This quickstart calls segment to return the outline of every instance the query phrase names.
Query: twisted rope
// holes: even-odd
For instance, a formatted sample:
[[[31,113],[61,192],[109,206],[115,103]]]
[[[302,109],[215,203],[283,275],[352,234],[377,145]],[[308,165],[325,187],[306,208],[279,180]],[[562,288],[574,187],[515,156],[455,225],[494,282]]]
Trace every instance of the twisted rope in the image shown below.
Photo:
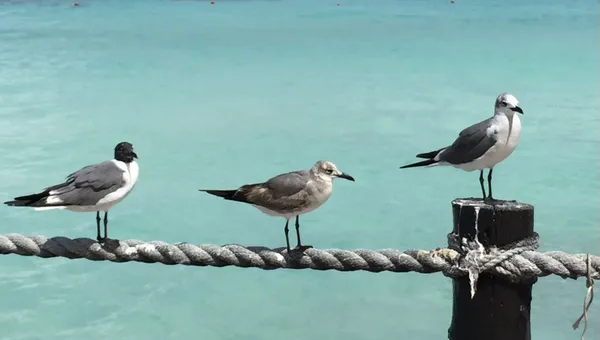
[[[480,273],[487,272],[493,269],[500,271],[504,269],[498,265],[526,251],[531,251],[536,250],[539,245],[539,236],[536,232],[530,237],[520,240],[499,248],[493,245],[488,249],[484,248],[477,238],[473,240],[461,239],[458,234],[450,233],[448,237],[449,248],[456,250],[463,255],[458,264],[459,268],[466,270],[468,273],[471,291],[471,297],[473,298],[476,292],[477,283]],[[511,281],[518,281],[518,278],[513,274],[520,270],[511,267],[512,271],[504,273],[509,276]],[[533,275],[527,278],[533,281],[538,278]],[[518,277],[525,282],[525,277]]]
[[[36,256],[44,258],[61,257],[72,259],[83,258],[94,261],[161,263],[171,265],[215,266],[220,267],[226,266],[253,267],[270,270],[280,268],[325,270],[382,272],[380,271],[431,273],[440,272],[451,278],[469,275],[469,269],[478,266],[478,273],[485,272],[517,282],[527,281],[552,274],[565,278],[588,277],[587,254],[570,254],[558,251],[540,253],[523,249],[503,251],[502,249],[477,257],[480,260],[464,260],[469,257],[453,249],[441,248],[432,251],[416,250],[399,251],[391,249],[377,250],[357,250],[353,251],[333,249],[325,250],[309,249],[303,252],[297,251],[288,252],[283,248],[271,249],[263,247],[244,247],[240,245],[229,245],[221,246],[205,244],[197,245],[185,243],[170,244],[160,241],[144,242],[137,240],[109,240],[104,246],[89,238],[72,239],[64,237],[25,236],[18,234],[0,235],[0,254],[16,254],[26,256]],[[590,256],[589,276],[596,279],[600,278],[600,256]]]

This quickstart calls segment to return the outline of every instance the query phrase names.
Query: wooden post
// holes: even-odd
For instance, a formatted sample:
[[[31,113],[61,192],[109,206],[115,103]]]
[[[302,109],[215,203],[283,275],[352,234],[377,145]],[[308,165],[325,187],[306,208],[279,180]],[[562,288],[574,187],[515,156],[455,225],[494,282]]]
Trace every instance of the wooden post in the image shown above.
[[[453,303],[452,322],[448,332],[450,340],[531,340],[530,323],[530,308],[533,282],[529,284],[513,284],[502,278],[483,273],[479,277],[475,296],[471,298],[469,278],[465,276],[453,280]],[[452,202],[454,222],[453,232],[469,240],[474,240],[476,236],[481,244],[487,249],[490,245],[503,246],[533,235],[534,227],[534,211],[533,206],[512,201],[495,201],[494,205],[486,203],[479,199],[457,199]]]

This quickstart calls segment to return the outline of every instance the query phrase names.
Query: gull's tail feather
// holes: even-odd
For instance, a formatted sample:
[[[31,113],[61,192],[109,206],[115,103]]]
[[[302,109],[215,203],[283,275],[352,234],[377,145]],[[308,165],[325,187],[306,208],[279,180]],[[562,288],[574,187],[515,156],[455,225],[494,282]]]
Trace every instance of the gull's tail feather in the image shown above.
[[[416,167],[427,166],[433,165],[439,162],[433,159],[429,159],[427,160],[418,162],[403,166],[400,167],[400,169]]]
[[[225,199],[232,199],[234,196],[237,190],[206,190],[200,189],[199,191],[208,193],[209,194],[216,196],[221,197]]]
[[[42,192],[39,193],[15,197],[13,201],[8,201],[3,203],[9,206],[24,207],[31,207],[37,210],[63,209],[70,205],[64,202],[54,189],[64,186],[65,185],[60,185],[54,186],[47,188]]]
[[[44,192],[23,196],[15,197],[13,201],[8,201],[3,203],[9,206],[18,206],[37,207],[45,205],[44,199],[48,197],[49,191],[44,191]]]
[[[423,153],[416,155],[416,157],[421,158],[429,159],[433,159],[443,150],[443,148],[438,150],[425,153]]]
[[[43,192],[23,196],[15,197],[13,201],[8,201],[3,203],[9,206],[15,206],[19,207],[23,206],[28,207],[35,207],[39,208],[44,207],[51,209],[63,208],[69,204],[65,204],[59,195],[60,192],[56,190],[67,186],[71,183],[69,182],[59,184],[55,185],[45,188]],[[37,210],[42,210],[40,209],[34,209]]]
[[[208,190],[200,189],[199,191],[203,192],[229,200],[248,203],[247,202],[245,195],[246,196],[243,191],[238,189],[232,190]]]
[[[426,160],[410,164],[403,166],[400,167],[400,169],[416,167],[432,166],[437,164],[439,161],[438,155],[447,148],[443,148],[437,150],[424,153],[417,154],[416,157],[421,158],[425,158]]]
[[[30,201],[12,200],[14,201],[7,201],[3,203],[9,206],[29,206]]]

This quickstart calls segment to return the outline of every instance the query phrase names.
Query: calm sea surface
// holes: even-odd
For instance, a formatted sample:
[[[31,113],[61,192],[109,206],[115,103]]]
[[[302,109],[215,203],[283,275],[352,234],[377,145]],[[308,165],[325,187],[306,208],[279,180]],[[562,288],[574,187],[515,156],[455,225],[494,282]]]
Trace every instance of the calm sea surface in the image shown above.
[[[479,195],[478,175],[449,168],[398,170],[398,166],[413,161],[416,153],[432,150],[452,141],[463,127],[491,116],[496,95],[505,91],[516,95],[524,112],[521,142],[514,154],[494,170],[495,196],[535,204],[536,231],[541,235],[541,251],[558,250],[599,254],[600,164],[598,2],[593,0],[479,1],[346,0],[338,7],[335,0],[271,1],[202,1],[82,0],[76,9],[70,1],[0,1],[0,202],[54,184],[79,167],[111,158],[115,143],[131,141],[140,157],[140,179],[133,193],[111,212],[110,237],[175,242],[283,246],[283,219],[267,217],[251,207],[200,194],[198,188],[228,188],[261,181],[279,173],[311,167],[319,159],[331,160],[357,182],[336,181],[333,197],[320,209],[303,217],[303,240],[320,248],[429,249],[445,245],[451,226],[451,199]],[[0,257],[0,339],[250,339],[446,339],[451,313],[451,281],[440,274],[353,273],[227,268],[209,268],[31,258],[10,255]],[[534,286],[532,333],[535,340],[580,339],[570,327],[581,311],[586,282],[545,277]],[[95,237],[95,215],[61,211],[39,212],[0,206],[0,234]],[[600,340],[600,302],[591,309],[592,322],[586,340]]]

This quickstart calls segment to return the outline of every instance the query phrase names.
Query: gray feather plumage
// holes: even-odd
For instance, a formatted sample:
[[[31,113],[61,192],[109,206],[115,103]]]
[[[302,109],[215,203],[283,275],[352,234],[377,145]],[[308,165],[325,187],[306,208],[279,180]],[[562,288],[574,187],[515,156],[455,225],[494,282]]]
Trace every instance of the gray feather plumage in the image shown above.
[[[289,212],[301,209],[310,203],[310,191],[307,185],[310,175],[308,171],[296,171],[279,175],[272,178],[263,183],[245,185],[238,189],[236,196],[241,195],[244,201],[248,203],[261,206],[274,211],[283,212]]]
[[[461,164],[468,163],[484,155],[491,147],[495,145],[497,141],[493,135],[489,136],[487,134],[487,130],[492,122],[492,118],[488,119],[473,125],[463,130],[453,144],[442,151],[439,155],[439,161],[447,162],[451,164]]]
[[[94,205],[107,195],[121,188],[125,183],[123,177],[124,171],[111,161],[106,161],[98,164],[87,166],[69,175],[65,183],[47,188],[51,193],[52,196],[56,196],[62,200],[67,205],[77,205],[81,206]]]
[[[280,198],[284,196],[291,196],[297,193],[306,188],[307,183],[310,178],[309,171],[303,170],[301,171],[296,171],[276,176],[270,179],[264,183],[264,186],[270,189],[270,191],[274,198]]]

